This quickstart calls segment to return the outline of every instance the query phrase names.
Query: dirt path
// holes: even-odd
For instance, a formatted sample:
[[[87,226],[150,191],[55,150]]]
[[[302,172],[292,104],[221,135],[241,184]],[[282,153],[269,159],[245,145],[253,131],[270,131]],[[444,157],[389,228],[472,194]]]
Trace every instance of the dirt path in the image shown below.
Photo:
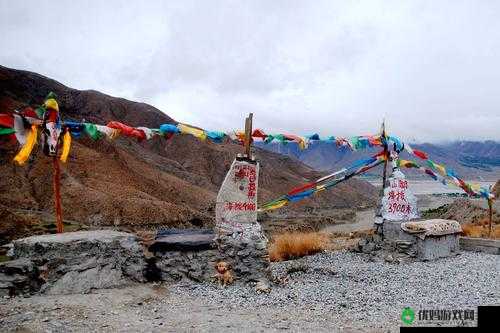
[[[154,286],[148,285],[140,285],[122,289],[99,290],[94,294],[53,296],[35,296],[27,299],[21,298],[0,301],[0,332],[67,332],[69,327],[72,332],[200,332],[232,332],[236,331],[253,332],[281,331],[291,329],[295,331],[338,331],[340,322],[332,321],[326,325],[323,316],[308,307],[283,310],[279,307],[270,306],[253,311],[249,308],[234,307],[229,300],[216,305],[211,304],[203,299],[171,292],[169,285]],[[343,331],[350,332],[359,331],[350,328],[347,321]]]

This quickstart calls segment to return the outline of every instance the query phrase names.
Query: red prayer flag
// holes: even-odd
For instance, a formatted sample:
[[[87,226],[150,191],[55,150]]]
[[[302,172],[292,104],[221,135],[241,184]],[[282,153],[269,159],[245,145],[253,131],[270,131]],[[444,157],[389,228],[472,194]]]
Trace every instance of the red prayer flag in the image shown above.
[[[421,151],[414,149],[413,150],[414,155],[420,158],[425,160],[428,159],[428,155],[425,153]]]
[[[12,115],[10,114],[0,114],[0,126],[6,127],[9,128],[13,128],[14,126],[13,121],[14,123],[14,119]]]
[[[288,192],[287,195],[293,195],[299,193],[303,191],[311,188],[315,186],[317,184],[315,183],[309,183],[299,187],[295,188]]]
[[[267,136],[263,130],[259,129],[255,129],[252,134],[252,137],[265,139]]]

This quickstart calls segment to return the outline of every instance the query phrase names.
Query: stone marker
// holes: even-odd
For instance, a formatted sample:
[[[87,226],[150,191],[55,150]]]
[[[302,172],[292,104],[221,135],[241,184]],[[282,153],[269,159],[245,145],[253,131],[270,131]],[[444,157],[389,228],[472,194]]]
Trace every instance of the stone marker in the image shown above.
[[[261,239],[264,238],[260,224],[257,221],[257,197],[258,185],[259,163],[237,158],[232,164],[219,191],[216,202],[216,230],[218,234],[228,235],[235,239],[244,241]]]
[[[384,220],[393,221],[408,221],[414,219],[419,218],[419,215],[417,207],[417,201],[409,187],[408,181],[405,179],[405,175],[398,169],[395,169],[389,180],[389,186],[384,189],[384,195],[382,199],[382,216]]]
[[[257,219],[257,202],[259,167],[258,162],[242,157],[237,157],[233,162],[218,193],[216,204],[216,241],[220,254],[220,259],[232,264],[236,278],[245,281],[258,281],[267,278],[269,264],[267,248],[267,240]]]
[[[383,221],[382,226],[383,244],[382,243],[382,238],[377,238],[378,240],[375,245],[384,248],[386,244],[400,252],[411,256],[421,260],[432,260],[453,255],[459,252],[459,234],[461,231],[460,226],[456,221],[444,220],[433,220],[415,221],[419,216],[416,198],[409,188],[408,180],[405,179],[405,175],[397,168],[395,160],[393,160],[393,172],[389,180],[389,184],[384,190],[384,195],[382,199],[382,213]],[[363,252],[370,250],[369,243],[362,246]]]

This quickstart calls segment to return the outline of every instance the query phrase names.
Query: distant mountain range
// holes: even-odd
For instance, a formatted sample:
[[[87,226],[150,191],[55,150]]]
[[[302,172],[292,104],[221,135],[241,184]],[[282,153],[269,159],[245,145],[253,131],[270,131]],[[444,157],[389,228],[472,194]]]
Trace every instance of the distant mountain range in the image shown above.
[[[449,143],[433,143],[411,144],[412,148],[426,152],[433,161],[440,163],[454,170],[457,174],[466,179],[487,180],[496,180],[500,178],[500,142],[490,140],[481,142],[475,141],[457,141]],[[346,147],[338,147],[333,143],[318,142],[310,145],[308,149],[300,150],[296,143],[282,144],[272,144],[256,143],[260,147],[295,158],[316,169],[329,171],[336,170],[349,165],[356,160],[365,157],[372,155],[376,152],[376,149],[372,149],[354,152]],[[425,178],[427,177],[414,170],[407,173],[413,178]],[[403,151],[402,158],[415,160],[419,163],[418,159]],[[379,174],[376,168],[372,175]]]

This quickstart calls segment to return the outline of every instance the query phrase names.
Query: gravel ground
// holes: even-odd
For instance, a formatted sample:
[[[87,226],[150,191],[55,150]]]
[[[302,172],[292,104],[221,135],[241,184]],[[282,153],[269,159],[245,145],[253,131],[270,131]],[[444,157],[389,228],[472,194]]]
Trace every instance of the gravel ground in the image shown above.
[[[24,298],[4,299],[0,301],[0,331],[64,332],[69,331],[139,331],[143,332],[216,331],[278,331],[282,330],[301,331],[362,331],[367,332],[398,331],[401,324],[400,316],[403,308],[409,306],[415,309],[475,309],[479,305],[500,305],[500,256],[466,252],[458,256],[431,262],[417,262],[401,264],[392,264],[373,260],[370,256],[341,251],[320,254],[298,260],[273,264],[273,275],[283,283],[273,287],[270,293],[258,294],[249,286],[231,286],[223,290],[216,285],[181,282],[176,284],[142,285],[120,289],[98,291],[89,295],[39,296]]]

